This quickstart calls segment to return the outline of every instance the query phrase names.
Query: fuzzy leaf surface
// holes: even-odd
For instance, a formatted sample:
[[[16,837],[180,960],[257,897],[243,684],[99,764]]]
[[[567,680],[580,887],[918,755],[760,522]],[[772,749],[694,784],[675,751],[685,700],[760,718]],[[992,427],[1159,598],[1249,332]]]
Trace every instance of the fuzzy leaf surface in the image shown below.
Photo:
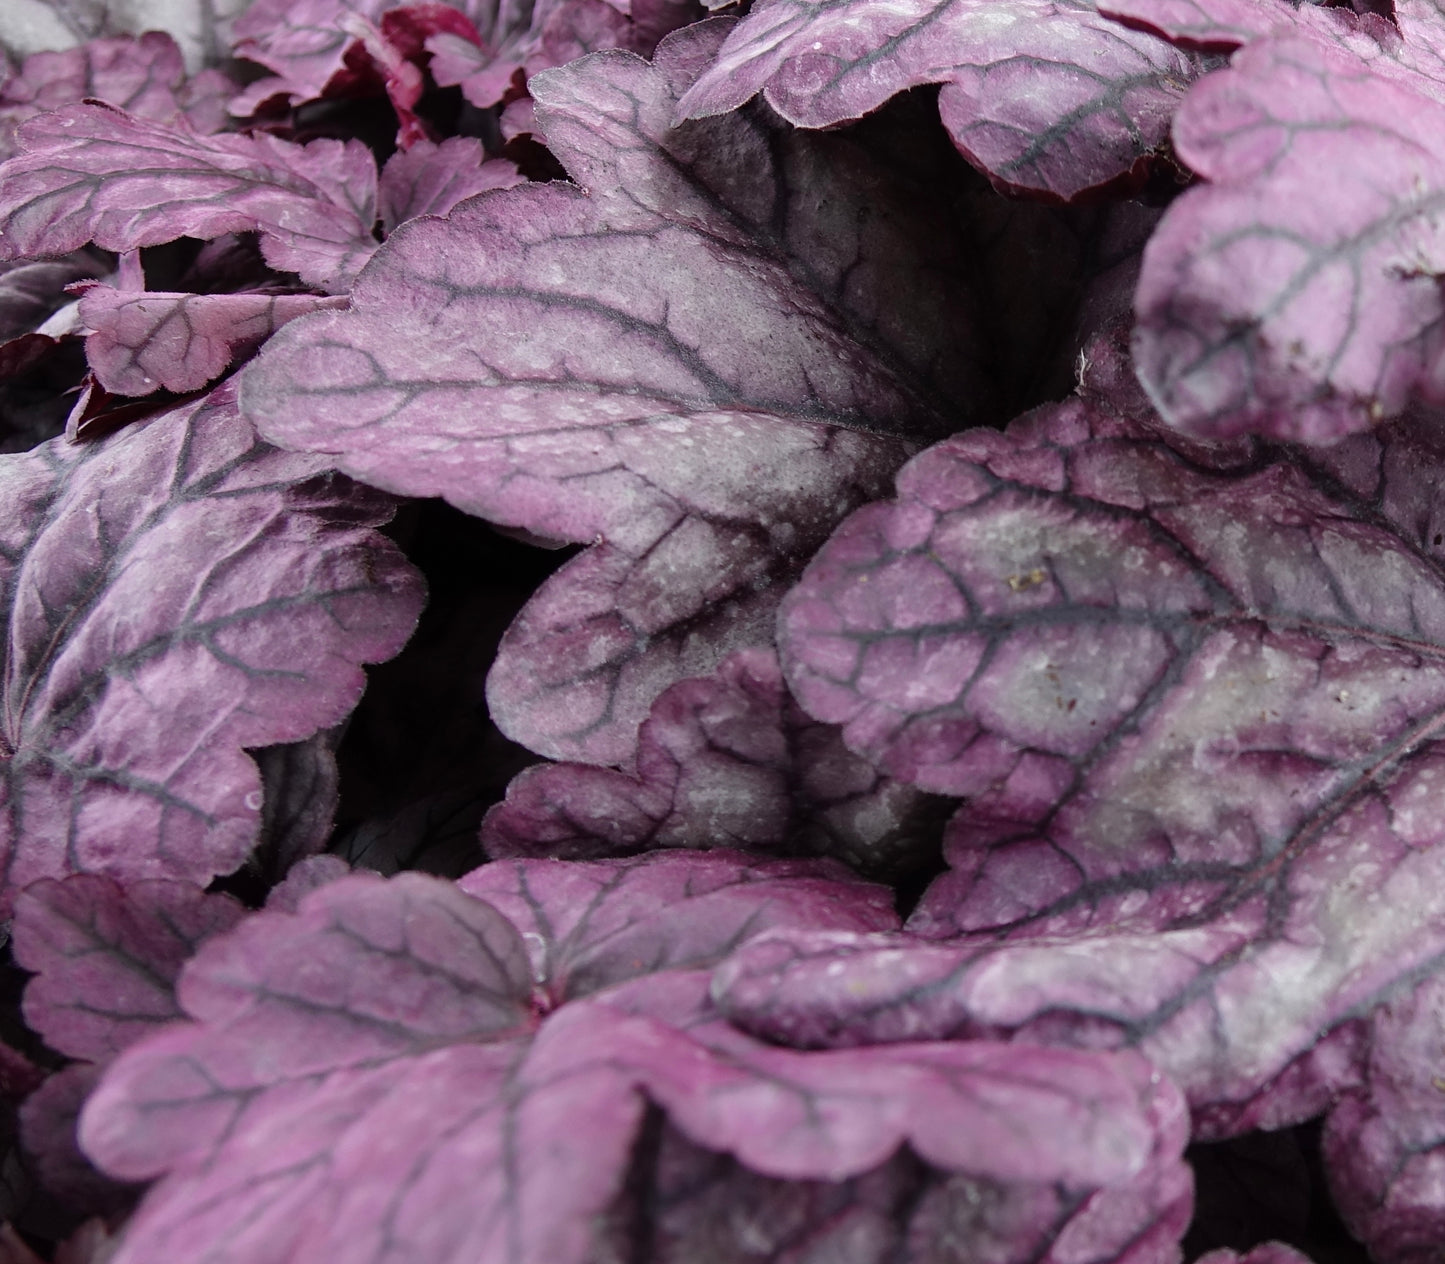
[[[62,880],[46,879],[31,885],[17,898],[12,932],[16,962],[36,976],[27,984],[24,1001],[25,1020],[53,1049],[70,1057],[102,1063],[159,1025],[181,1016],[173,988],[181,967],[203,941],[236,925],[246,910],[228,895],[208,894],[191,884],[167,880],[140,881],[124,885],[102,875],[76,874]]]
[[[929,449],[899,475],[899,499],[854,514],[820,553],[782,609],[779,640],[791,688],[810,714],[844,726],[844,741],[895,777],[966,799],[945,839],[949,871],[924,894],[909,929],[951,943],[888,956],[898,945],[813,945],[793,968],[785,945],[728,1004],[773,1033],[810,1042],[1005,1029],[1045,1038],[1139,1046],[1186,1090],[1204,1133],[1295,1123],[1319,1111],[1352,1059],[1348,1026],[1399,985],[1445,959],[1445,850],[1432,790],[1445,766],[1445,577],[1433,453],[1399,430],[1334,450],[1311,465],[1264,447],[1176,447],[1152,426],[1080,402],[1038,411],[1003,435],[976,430]]]
[[[371,231],[376,215],[376,166],[361,143],[321,140],[302,147],[265,134],[202,136],[190,130],[149,121],[107,106],[82,103],[38,116],[19,128],[20,153],[0,167],[0,258],[66,253],[90,241],[107,250],[127,251],[189,236],[207,239],[234,232],[260,231],[267,262],[324,289],[343,290],[377,245]]]
[[[415,624],[422,594],[414,571],[374,529],[391,515],[387,501],[326,473],[323,461],[270,449],[239,418],[230,389],[83,448],[57,440],[0,462],[0,499],[13,508],[0,534],[0,604],[6,629],[3,693],[0,697],[0,840],[4,901],[33,880],[97,871],[125,879],[171,877],[201,883],[238,865],[256,839],[262,801],[259,773],[242,748],[296,741],[340,721],[363,688],[361,665],[393,655]]]
[[[1089,0],[914,0],[902,5],[874,0],[769,0],[750,11],[679,106],[684,117],[702,117],[734,109],[759,92],[785,118],[802,127],[824,127],[863,117],[897,93],[923,84],[940,83],[939,113],[960,151],[1000,187],[1066,201],[1139,173],[1168,136],[1170,121],[1198,67],[1195,59],[1150,34],[1125,29],[1103,16]]]
[[[441,495],[465,511],[554,540],[595,544],[543,585],[506,636],[488,685],[493,714],[504,733],[544,755],[593,763],[625,762],[654,697],[676,680],[709,672],[731,649],[767,642],[778,592],[841,514],[878,490],[909,449],[903,440],[865,431],[926,432],[985,406],[989,385],[976,357],[966,259],[930,191],[849,139],[796,133],[752,113],[671,129],[675,101],[727,28],[706,22],[668,38],[652,66],[626,53],[600,53],[532,81],[550,146],[587,190],[537,184],[474,199],[443,221],[419,220],[396,232],[355,287],[351,310],[298,321],[284,329],[245,373],[244,409],[266,435],[283,446],[327,453],[355,477],[413,495]]]
[[[721,852],[666,854],[610,864],[539,862],[487,866],[467,880],[487,893],[486,903],[435,877],[345,877],[305,897],[296,914],[259,914],[197,956],[182,978],[182,1001],[197,1021],[162,1034],[117,1062],[83,1115],[83,1144],[108,1167],[140,1176],[170,1171],[132,1220],[116,1264],[171,1254],[234,1262],[296,1257],[571,1264],[594,1258],[594,1245],[623,1189],[648,1094],[692,1141],[776,1177],[848,1179],[885,1163],[906,1137],[930,1163],[1029,1188],[1063,1182],[1074,1192],[1063,1217],[1086,1221],[1100,1183],[1119,1188],[1133,1222],[1101,1214],[1075,1238],[1179,1234],[1187,1214],[1187,1175],[1178,1160],[1185,1125],[1179,1096],[1137,1057],[987,1045],[914,1047],[814,1055],[763,1047],[708,1014],[704,969],[735,943],[770,927],[829,924],[841,930],[881,924],[871,889],[813,865],[760,863]]]
[[[674,684],[658,698],[640,731],[635,774],[574,764],[544,765],[525,770],[509,785],[506,800],[492,809],[482,825],[482,847],[489,856],[547,856],[588,859],[660,848],[730,846],[775,853],[830,854],[865,868],[884,869],[898,852],[906,859],[912,832],[920,828],[926,796],[889,778],[844,748],[835,729],[809,720],[788,695],[774,653],[752,649],[731,655],[712,676]]]
[[[1439,208],[1445,193],[1445,85],[1382,55],[1371,59],[1344,46],[1294,34],[1261,39],[1240,51],[1226,69],[1198,84],[1176,119],[1174,137],[1178,157],[1207,181],[1172,204],[1146,249],[1136,301],[1135,359],[1141,379],[1166,421],[1197,433],[1227,435],[1250,431],[1311,442],[1328,442],[1402,413],[1415,400],[1435,407],[1445,402],[1445,313],[1438,280],[1445,269],[1445,233]],[[1310,198],[1321,165],[1340,174],[1328,199]],[[1435,11],[1428,35],[1445,36],[1445,20]]]

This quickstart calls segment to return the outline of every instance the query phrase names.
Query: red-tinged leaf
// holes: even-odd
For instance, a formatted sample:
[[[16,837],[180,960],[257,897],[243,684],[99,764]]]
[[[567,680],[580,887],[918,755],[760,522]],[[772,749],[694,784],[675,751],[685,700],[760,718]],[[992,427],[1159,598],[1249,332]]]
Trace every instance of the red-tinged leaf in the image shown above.
[[[803,127],[824,127],[861,118],[901,91],[927,83],[942,83],[939,112],[960,151],[999,187],[1065,201],[1123,182],[1141,179],[1152,155],[1166,142],[1171,118],[1200,65],[1153,35],[1123,29],[1100,14],[1090,0],[913,0],[903,5],[875,0],[769,0],[752,9],[678,106],[682,117],[704,117],[734,109],[759,92],[784,118]]]
[[[320,140],[303,147],[264,134],[203,136],[190,130],[147,121],[101,105],[81,104],[38,116],[20,128],[21,153],[0,167],[0,258],[66,253],[90,241],[108,250],[127,251],[188,236],[210,238],[233,232],[259,231],[268,263],[323,288],[342,291],[375,248],[376,170],[371,154],[358,142]]]
[[[445,216],[461,201],[480,192],[511,187],[525,181],[513,163],[503,159],[487,160],[480,142],[472,138],[454,137],[437,144],[422,139],[393,155],[382,168],[378,191],[378,215],[388,235],[405,221],[424,215]]]
[[[235,363],[249,358],[269,336],[289,320],[314,311],[346,307],[346,298],[298,294],[222,294],[202,295],[162,292],[127,292],[96,283],[83,291],[78,312],[88,332],[85,354],[96,379],[106,390],[119,395],[143,396],[161,389],[181,393],[197,390],[224,374]]]
[[[1398,415],[1414,401],[1445,404],[1445,372],[1441,366],[1445,313],[1438,278],[1445,268],[1434,204],[1445,181],[1445,86],[1381,55],[1369,60],[1346,48],[1295,35],[1261,39],[1237,53],[1229,68],[1198,84],[1175,122],[1175,145],[1180,158],[1209,182],[1187,192],[1171,206],[1146,250],[1136,301],[1139,323],[1134,350],[1140,377],[1166,420],[1185,429],[1216,436],[1252,431],[1322,443]],[[1323,168],[1339,174],[1328,198],[1311,198],[1309,190]]]
[[[295,915],[259,914],[197,956],[182,979],[182,1000],[199,1021],[174,1028],[121,1057],[86,1108],[81,1131],[87,1149],[115,1171],[165,1175],[130,1222],[115,1264],[176,1257],[253,1264],[280,1259],[425,1260],[430,1264],[584,1264],[606,1243],[635,1259],[651,1231],[625,1213],[668,1175],[648,1170],[646,1095],[670,1112],[688,1151],[725,1149],[754,1171],[800,1179],[888,1183],[891,1157],[907,1139],[928,1162],[927,1198],[868,1234],[839,1258],[925,1260],[935,1241],[997,1241],[1000,1260],[1044,1259],[1051,1240],[1101,1262],[1168,1258],[1188,1218],[1188,1173],[1179,1160],[1186,1124],[1178,1095],[1137,1056],[947,1044],[815,1055],[762,1047],[710,1016],[695,950],[665,947],[687,924],[669,912],[676,877],[692,870],[712,893],[691,900],[702,917],[732,887],[766,898],[755,921],[736,924],[733,941],[771,926],[874,924],[866,889],[803,866],[755,865],[740,856],[687,854],[611,865],[511,865],[518,925],[439,879],[347,877],[306,897]],[[604,926],[585,915],[568,928],[550,923],[552,910],[578,912],[566,872],[586,876],[597,912],[628,910],[591,950],[631,939],[606,979],[622,986],[576,1001],[575,954]],[[722,1223],[703,1240],[712,1259],[757,1249],[757,1231]],[[810,1215],[790,1233],[825,1238],[836,1203],[793,1202]],[[786,892],[807,874],[820,897],[831,885],[833,901],[791,905]],[[528,1003],[534,971],[543,1012],[534,1020]],[[487,1027],[496,1013],[515,1015],[516,1026]],[[991,1209],[956,1218],[971,1199]]]
[[[588,191],[552,183],[509,190],[468,201],[444,221],[418,220],[396,233],[352,292],[352,310],[295,321],[244,374],[245,411],[275,443],[323,452],[355,476],[410,495],[441,495],[466,511],[552,539],[597,544],[543,585],[505,639],[488,686],[493,715],[506,735],[548,756],[605,764],[626,761],[654,697],[675,680],[708,672],[735,647],[768,643],[778,590],[844,510],[877,492],[908,447],[861,428],[919,433],[987,407],[989,387],[973,322],[970,267],[939,193],[898,164],[902,148],[796,133],[752,113],[671,130],[674,101],[726,28],[706,23],[669,37],[652,67],[625,53],[601,53],[533,81],[551,146]]]
[[[389,517],[390,504],[324,472],[323,461],[278,452],[259,442],[235,410],[233,393],[224,387],[211,397],[92,446],[52,443],[0,463],[0,499],[12,509],[0,535],[0,594],[6,627],[3,698],[0,702],[0,845],[6,905],[16,890],[41,877],[93,871],[126,878],[171,877],[202,883],[237,866],[255,841],[263,802],[258,772],[242,748],[297,741],[337,722],[355,703],[363,684],[362,664],[393,655],[413,627],[421,600],[416,574],[373,529]]]
[[[1009,1030],[1033,1039],[1138,1046],[1184,1088],[1204,1136],[1293,1123],[1319,1112],[1356,1065],[1351,1023],[1445,953],[1445,845],[1434,793],[1445,757],[1437,739],[1445,714],[1445,590],[1435,452],[1395,429],[1310,463],[1248,445],[1185,448],[1144,424],[1075,402],[1038,412],[1006,433],[971,431],[928,450],[899,475],[899,500],[859,511],[825,545],[781,610],[780,643],[790,684],[802,705],[893,776],[965,798],[945,840],[949,871],[924,894],[909,929],[954,942],[907,952],[903,943],[813,946],[794,963],[784,945],[737,985],[729,1010],[779,1038],[829,1042]]]
[[[482,846],[489,856],[549,856],[586,860],[659,848],[731,846],[776,853],[833,855],[875,873],[906,868],[941,819],[926,796],[885,776],[843,747],[835,728],[810,721],[787,694],[774,653],[755,649],[730,656],[711,677],[679,682],[661,695],[640,730],[635,774],[580,765],[546,765],[523,770],[482,824]]]
[[[216,116],[210,102],[225,90],[234,91],[234,86],[216,71],[204,72],[193,81],[187,78],[180,48],[169,35],[152,29],[137,38],[125,36],[93,40],[70,49],[36,53],[25,59],[17,73],[0,84],[0,156],[7,157],[14,151],[14,129],[25,120],[44,112],[94,99],[155,122],[173,124],[187,120],[200,131],[217,130],[225,116]]]
[[[100,875],[76,874],[61,881],[43,880],[28,887],[16,900],[12,933],[16,962],[36,976],[27,985],[24,998],[25,1021],[55,1050],[73,1058],[104,1062],[156,1027],[181,1016],[173,988],[182,965],[207,938],[233,927],[244,915],[243,907],[227,895],[209,894],[188,883],[164,880],[134,882],[124,885]]]

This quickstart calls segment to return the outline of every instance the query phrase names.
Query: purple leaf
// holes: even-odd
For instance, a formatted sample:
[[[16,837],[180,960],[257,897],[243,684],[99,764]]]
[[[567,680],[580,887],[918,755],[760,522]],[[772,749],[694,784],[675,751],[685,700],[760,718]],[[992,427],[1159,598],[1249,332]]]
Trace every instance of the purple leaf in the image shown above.
[[[812,861],[766,861],[716,848],[706,853],[657,852],[622,861],[577,862],[542,860],[497,861],[477,868],[459,882],[461,889],[501,911],[521,932],[531,948],[535,970],[554,1003],[571,1000],[655,971],[703,969],[725,956],[736,944],[770,926],[839,925],[851,930],[882,930],[898,924],[888,889],[856,880],[837,863]]]
[[[297,272],[306,283],[341,291],[375,248],[376,171],[371,155],[359,142],[317,141],[303,147],[264,134],[204,136],[187,129],[150,122],[103,105],[81,104],[36,117],[20,128],[21,153],[0,167],[0,258],[66,253],[90,241],[108,250],[126,251],[187,236],[209,238],[232,232],[260,231],[267,261],[278,270]]]
[[[618,1212],[646,1190],[628,1182],[648,1094],[694,1147],[725,1151],[764,1176],[887,1183],[881,1168],[905,1141],[940,1174],[939,1186],[904,1225],[872,1225],[899,1244],[961,1229],[945,1212],[987,1192],[989,1204],[1046,1214],[1043,1222],[975,1214],[975,1228],[997,1232],[1000,1261],[1039,1258],[1051,1238],[1100,1261],[1166,1259],[1188,1216],[1188,1173],[1178,1159],[1186,1124],[1178,1095],[1138,1057],[981,1044],[921,1046],[813,1055],[761,1046],[707,1015],[706,976],[693,968],[768,925],[876,926],[868,889],[802,865],[751,865],[741,856],[682,854],[611,865],[488,865],[467,881],[490,887],[488,904],[422,875],[343,879],[307,896],[296,915],[259,914],[197,956],[182,978],[182,1000],[197,1021],[164,1032],[118,1061],[84,1111],[84,1147],[115,1172],[164,1177],[130,1223],[116,1264],[169,1257],[244,1262],[294,1258],[531,1264],[583,1264],[605,1240],[637,1258],[637,1231]],[[591,1000],[576,1000],[579,964],[600,964],[584,984],[621,983]],[[714,1258],[739,1258],[738,1229],[718,1226]],[[515,926],[494,909],[492,895],[520,911]],[[696,923],[727,931],[726,942],[693,933]],[[817,897],[795,905],[788,892],[812,886]],[[827,1220],[797,1226],[797,1232],[824,1234]],[[752,921],[719,913],[753,906]],[[593,894],[579,910],[577,880]]]
[[[124,110],[136,117],[172,125],[188,120],[201,131],[217,130],[225,115],[206,114],[219,86],[235,90],[217,71],[206,71],[194,81],[188,81],[180,49],[170,35],[152,29],[141,36],[99,39],[62,51],[38,52],[27,58],[19,70],[0,86],[0,155],[7,157],[13,152],[13,129],[25,120],[47,111],[93,99]]]
[[[1399,34],[1388,21],[1371,12],[1357,13],[1349,7],[1307,3],[1294,4],[1289,0],[1100,0],[1099,11],[1139,30],[1151,32],[1181,48],[1212,52],[1228,52],[1269,34],[1295,31],[1351,46],[1363,53],[1378,55],[1381,46],[1398,46]]]
[[[162,389],[178,393],[194,392],[222,375],[234,363],[248,359],[268,337],[289,320],[319,310],[345,308],[346,298],[299,294],[221,294],[201,295],[161,292],[128,292],[95,283],[83,292],[78,311],[88,331],[86,355],[96,379],[108,392],[140,397]]]
[[[313,891],[350,874],[353,868],[341,857],[333,855],[314,855],[302,859],[291,868],[284,880],[270,890],[265,904],[266,910],[288,913],[296,913],[302,899]]]
[[[131,878],[167,876],[202,883],[239,865],[256,839],[262,801],[259,774],[241,748],[297,741],[339,721],[361,694],[363,664],[393,655],[415,623],[421,598],[414,572],[373,529],[390,516],[390,504],[326,473],[323,461],[278,452],[257,441],[236,411],[230,389],[98,444],[79,447],[57,441],[0,462],[0,501],[14,508],[0,536],[0,598],[7,627],[0,755],[0,841],[6,905],[14,891],[39,878],[84,870]]]
[[[860,118],[899,92],[926,83],[942,83],[939,112],[960,151],[999,187],[1067,201],[1111,185],[1138,179],[1168,136],[1169,122],[1199,64],[1152,35],[1122,29],[1099,14],[1090,0],[915,0],[904,6],[871,0],[825,0],[821,3],[771,0],[752,9],[678,106],[682,117],[704,117],[734,109],[759,92],[787,120],[803,127],[825,127]]]
[[[502,159],[486,160],[480,141],[464,137],[453,137],[438,145],[422,139],[408,149],[396,151],[381,170],[378,192],[378,214],[387,234],[406,221],[422,215],[445,216],[463,199],[488,190],[507,188],[525,182],[513,163]]]
[[[482,824],[482,846],[489,856],[553,856],[588,859],[667,847],[735,846],[765,851],[833,855],[862,867],[882,871],[908,860],[928,822],[927,797],[886,777],[844,749],[835,728],[813,722],[798,709],[785,689],[774,653],[754,649],[731,655],[711,677],[678,682],[660,696],[640,730],[635,775],[581,765],[549,765],[523,770]]]
[[[1445,595],[1433,453],[1396,430],[1355,443],[1313,466],[1246,445],[1182,448],[1147,425],[1074,402],[1037,412],[1003,434],[974,430],[928,450],[899,474],[899,500],[857,512],[821,551],[781,610],[780,643],[790,686],[811,715],[843,726],[848,745],[900,779],[967,799],[949,827],[946,873],[924,894],[909,929],[956,942],[905,952],[888,943],[761,949],[730,986],[728,1011],[783,1039],[847,1043],[1005,1029],[1035,1039],[1140,1047],[1186,1090],[1203,1136],[1292,1123],[1319,1112],[1353,1064],[1351,1023],[1445,950],[1445,854],[1432,791],[1445,757],[1434,737],[1445,714]]]
[[[1297,36],[1279,36],[1253,43],[1235,56],[1229,68],[1197,84],[1176,120],[1174,138],[1179,157],[1210,183],[1188,191],[1172,205],[1147,247],[1137,297],[1136,361],[1141,379],[1166,420],[1185,429],[1219,436],[1251,431],[1321,443],[1398,415],[1414,400],[1445,404],[1440,358],[1445,314],[1438,282],[1445,260],[1430,206],[1445,178],[1445,86],[1389,62]],[[1316,199],[1309,214],[1300,216],[1301,200],[1322,167],[1340,173],[1328,199]]]
[[[27,1168],[46,1194],[74,1213],[114,1215],[127,1209],[134,1200],[134,1190],[101,1174],[80,1151],[76,1131],[80,1112],[98,1080],[102,1069],[91,1062],[74,1063],[52,1074],[41,1087],[24,1101],[19,1111],[19,1134]]]
[[[918,432],[983,407],[989,389],[967,351],[974,329],[965,254],[931,191],[849,139],[798,134],[749,114],[670,131],[675,99],[725,29],[707,22],[669,37],[652,67],[625,53],[601,53],[533,81],[550,145],[589,192],[559,184],[533,185],[470,200],[444,221],[419,220],[397,232],[353,291],[351,310],[298,321],[282,331],[245,375],[245,411],[275,443],[327,453],[349,473],[407,495],[441,495],[466,511],[552,539],[597,544],[543,585],[505,639],[488,685],[493,715],[508,736],[548,756],[606,764],[627,760],[652,700],[671,682],[710,671],[731,649],[768,642],[778,589],[845,510],[876,493],[907,451],[904,443],[833,424]]]
[[[338,769],[334,749],[337,733],[323,732],[302,742],[272,746],[251,752],[261,773],[263,800],[258,844],[251,861],[272,881],[289,872],[293,866],[323,849],[330,835],[339,800]]]
[[[245,915],[242,906],[227,895],[209,894],[187,883],[164,880],[133,882],[123,887],[111,878],[78,873],[62,881],[44,880],[30,885],[16,900],[12,935],[17,963],[34,974],[23,996],[25,1021],[55,1050],[70,1057],[103,1063],[155,1027],[182,1016],[174,996],[174,982],[183,964],[207,938],[233,927]]]
[[[1423,1264],[1445,1236],[1445,1201],[1439,1176],[1445,1157],[1445,1077],[1441,1077],[1441,1052],[1445,1042],[1445,981],[1438,973],[1418,987],[1382,1006],[1373,1019],[1362,1085],[1345,1095],[1328,1117],[1322,1144],[1332,1190],[1344,1221],[1381,1264]]]

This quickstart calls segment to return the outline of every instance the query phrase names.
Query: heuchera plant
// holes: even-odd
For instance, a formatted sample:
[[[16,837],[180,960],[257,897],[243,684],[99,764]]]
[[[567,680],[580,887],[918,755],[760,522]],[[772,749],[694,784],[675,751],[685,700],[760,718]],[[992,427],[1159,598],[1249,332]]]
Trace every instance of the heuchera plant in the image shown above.
[[[1286,0],[743,0],[252,0],[16,0],[0,13],[0,971],[0,1264],[1439,1264],[1445,1245],[1445,0],[1295,5]]]

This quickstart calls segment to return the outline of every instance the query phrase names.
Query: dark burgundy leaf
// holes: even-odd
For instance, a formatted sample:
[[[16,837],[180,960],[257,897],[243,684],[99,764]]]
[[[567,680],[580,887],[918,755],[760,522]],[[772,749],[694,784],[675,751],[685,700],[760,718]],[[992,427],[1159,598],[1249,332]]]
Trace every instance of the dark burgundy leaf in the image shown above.
[[[73,1213],[113,1215],[128,1208],[134,1202],[135,1188],[103,1176],[79,1150],[76,1130],[79,1114],[100,1076],[101,1067],[81,1061],[52,1074],[43,1086],[25,1100],[19,1111],[19,1136],[27,1168],[45,1194]]]
[[[88,870],[133,878],[169,876],[202,883],[239,865],[256,839],[262,801],[259,773],[241,748],[297,741],[338,722],[354,704],[363,684],[361,664],[394,654],[415,623],[421,598],[414,572],[373,529],[390,515],[390,503],[324,472],[324,461],[277,452],[256,440],[226,389],[100,444],[78,447],[57,441],[0,462],[0,500],[13,508],[0,535],[0,586],[7,632],[0,754],[0,840],[6,904],[15,891],[38,878]]]
[[[743,20],[678,108],[684,117],[702,117],[732,110],[759,92],[784,118],[803,127],[823,127],[861,118],[897,93],[921,84],[942,83],[939,112],[961,152],[1000,187],[1067,200],[1135,176],[1167,139],[1171,117],[1199,68],[1197,60],[1149,34],[1122,29],[1099,14],[1091,0],[914,0],[904,5],[868,0],[764,0]]]
[[[410,495],[442,495],[464,510],[556,540],[598,543],[543,586],[505,639],[488,687],[493,713],[505,733],[544,755],[604,763],[627,760],[652,700],[672,681],[710,671],[732,648],[767,642],[778,590],[844,510],[875,493],[908,449],[899,441],[835,425],[920,432],[987,406],[987,382],[966,351],[974,334],[965,254],[931,191],[848,138],[797,134],[750,113],[670,131],[674,102],[725,28],[706,22],[669,37],[652,67],[625,53],[601,53],[533,81],[551,146],[589,192],[558,184],[513,189],[467,202],[444,221],[420,220],[396,233],[353,292],[353,309],[288,325],[244,376],[246,411],[276,443],[329,453],[348,473]]]
[[[25,989],[25,1021],[55,1050],[70,1057],[103,1063],[155,1027],[182,1016],[174,996],[174,982],[183,964],[205,940],[239,923],[245,910],[228,896],[206,893],[191,884],[165,880],[133,882],[123,886],[108,877],[78,873],[61,881],[43,880],[32,884],[17,897],[12,932],[16,962],[35,975]]]
[[[1445,765],[1435,736],[1445,716],[1445,593],[1433,453],[1397,430],[1354,444],[1314,467],[1249,446],[1182,449],[1146,425],[1074,402],[1038,412],[1008,431],[961,434],[915,459],[899,477],[899,500],[860,511],[835,534],[782,607],[780,640],[791,687],[809,713],[843,726],[848,745],[900,779],[966,798],[945,843],[951,869],[924,895],[909,928],[956,942],[902,953],[903,943],[756,947],[736,968],[727,1004],[755,1028],[810,1043],[1006,1030],[1034,1039],[1140,1047],[1187,1091],[1201,1136],[1293,1123],[1319,1112],[1358,1062],[1353,1020],[1445,954],[1445,856],[1433,788]]]
[[[265,134],[209,136],[140,119],[99,104],[79,104],[36,117],[20,128],[21,153],[0,167],[0,258],[66,253],[90,241],[108,250],[126,251],[187,236],[206,238],[258,229],[268,263],[325,289],[344,290],[375,247],[376,170],[371,154],[358,142],[320,140],[301,147]]]
[[[1174,202],[1147,247],[1136,302],[1139,320],[1134,351],[1141,379],[1167,421],[1190,430],[1219,436],[1251,431],[1321,443],[1398,415],[1414,400],[1445,404],[1441,361],[1445,315],[1438,278],[1445,267],[1432,207],[1445,180],[1445,85],[1398,65],[1377,49],[1372,60],[1346,48],[1295,35],[1270,37],[1247,46],[1222,71],[1197,85],[1176,120],[1174,140],[1180,158],[1209,182]],[[1299,214],[1307,190],[1323,168],[1337,174],[1327,198],[1310,199],[1310,214]],[[1436,38],[1445,35],[1445,22],[1435,13]]]
[[[234,363],[248,359],[283,323],[310,312],[346,306],[346,298],[299,294],[195,294],[156,292],[129,292],[96,283],[83,291],[78,310],[87,330],[86,355],[96,379],[108,392],[139,397],[162,389],[178,393],[195,391],[221,376]]]
[[[303,742],[278,745],[251,752],[261,773],[263,800],[258,844],[251,862],[272,882],[285,875],[298,863],[323,849],[330,835],[339,800],[339,777],[335,751],[337,733],[323,732]]]
[[[554,856],[584,860],[657,848],[729,846],[795,854],[829,854],[874,872],[897,871],[926,854],[930,829],[942,822],[929,797],[879,774],[872,765],[845,750],[834,727],[815,723],[800,711],[786,691],[774,653],[754,649],[730,656],[711,677],[678,682],[660,696],[640,730],[635,775],[581,765],[545,765],[522,771],[482,825],[482,846],[489,856]]]
[[[0,267],[0,341],[8,341],[34,329],[68,300],[65,290],[71,283],[99,276],[104,266],[98,259],[82,252],[60,259],[13,261]]]
[[[694,1146],[729,1153],[763,1176],[848,1181],[886,1164],[904,1141],[940,1172],[972,1177],[993,1203],[1050,1213],[1044,1224],[974,1221],[999,1232],[999,1260],[1018,1261],[1052,1232],[1099,1261],[1165,1257],[1188,1216],[1188,1174],[1178,1160],[1185,1125],[1179,1096],[1137,1057],[980,1044],[921,1046],[813,1055],[764,1047],[708,1016],[701,965],[768,925],[877,926],[869,889],[800,865],[761,865],[723,853],[664,855],[613,865],[487,865],[467,883],[490,887],[488,904],[422,875],[343,879],[307,896],[296,915],[259,914],[195,958],[180,987],[195,1022],[164,1033],[118,1061],[86,1109],[81,1131],[87,1149],[116,1171],[165,1177],[131,1222],[116,1264],[170,1257],[236,1262],[299,1258],[529,1264],[575,1264],[596,1259],[594,1242],[619,1243],[618,1207],[650,1096]],[[937,1236],[948,1199],[935,1197],[915,1228]],[[636,1258],[636,1228],[620,1229],[625,1258]],[[492,896],[518,909],[516,926],[494,910]],[[563,1000],[608,982],[614,987],[591,1000]],[[721,1231],[718,1248],[737,1251],[736,1231]]]

